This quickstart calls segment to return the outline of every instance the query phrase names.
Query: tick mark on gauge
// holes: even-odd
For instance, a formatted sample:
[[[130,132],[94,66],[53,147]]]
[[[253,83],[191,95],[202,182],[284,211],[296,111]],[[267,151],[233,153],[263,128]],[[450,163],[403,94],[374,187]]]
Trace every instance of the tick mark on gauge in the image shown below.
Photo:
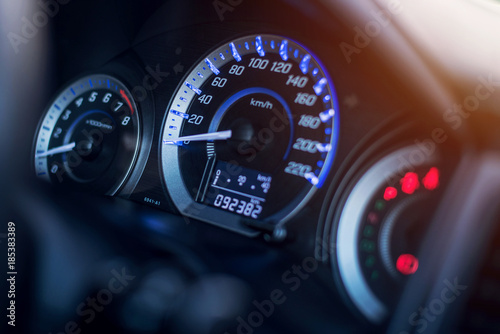
[[[313,185],[317,185],[319,183],[319,179],[318,178],[314,173],[310,172],[308,173],[307,173],[303,176]]]
[[[262,37],[261,36],[257,36],[255,42],[256,40],[256,50],[258,54],[262,57],[266,56],[265,55],[265,52],[262,41]]]
[[[307,54],[302,58],[302,59],[299,66],[303,74],[307,74],[308,72],[309,67],[309,63],[311,59],[311,56]],[[297,54],[297,51],[296,52]]]
[[[287,40],[283,40],[280,46],[280,48],[279,53],[283,61],[287,61],[288,59],[288,42]]]
[[[322,94],[325,86],[326,86],[327,82],[326,78],[321,78],[313,87],[313,88],[315,92],[318,96]]]
[[[181,112],[173,109],[169,112],[172,113],[174,115],[178,116],[184,119],[188,119],[189,117],[189,115],[183,112]]]
[[[186,81],[185,84],[186,86],[194,92],[199,95],[201,95],[202,91],[198,88],[192,84]]]
[[[215,75],[219,75],[220,74],[220,70],[207,58],[206,60],[205,58],[205,63],[207,64],[209,68]]]
[[[235,46],[234,43],[230,43],[229,45],[232,53],[233,58],[238,62],[240,62],[242,59]]]
[[[321,113],[320,114],[319,116],[322,122],[325,123],[332,118],[335,114],[335,113],[334,109],[329,109]]]
[[[331,145],[329,144],[318,143],[316,146],[319,152],[323,153],[328,152],[331,150]]]

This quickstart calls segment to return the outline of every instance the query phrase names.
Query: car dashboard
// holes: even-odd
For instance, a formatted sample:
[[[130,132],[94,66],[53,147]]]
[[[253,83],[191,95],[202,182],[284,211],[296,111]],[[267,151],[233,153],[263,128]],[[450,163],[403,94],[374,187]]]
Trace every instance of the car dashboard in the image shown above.
[[[491,333],[500,331],[498,198],[500,188],[498,132],[499,116],[498,46],[493,38],[499,11],[496,1],[471,0],[410,3],[396,0],[350,1],[247,0],[181,1],[44,1],[0,2],[4,43],[0,45],[0,95],[3,101],[1,147],[3,151],[0,244],[7,278],[1,285],[6,312],[2,325],[7,333],[328,333]]]

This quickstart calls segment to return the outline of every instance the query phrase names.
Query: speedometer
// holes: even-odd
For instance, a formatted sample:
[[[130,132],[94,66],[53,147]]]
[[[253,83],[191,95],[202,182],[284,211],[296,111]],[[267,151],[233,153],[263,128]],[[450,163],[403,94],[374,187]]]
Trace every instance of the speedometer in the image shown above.
[[[162,169],[166,187],[173,201],[182,214],[249,234],[248,225],[268,224],[272,226],[283,223],[304,207],[316,189],[322,187],[332,165],[338,136],[338,122],[337,103],[333,84],[317,58],[303,46],[293,40],[275,35],[250,35],[225,43],[201,59],[180,84],[166,112],[163,128],[161,152]]]

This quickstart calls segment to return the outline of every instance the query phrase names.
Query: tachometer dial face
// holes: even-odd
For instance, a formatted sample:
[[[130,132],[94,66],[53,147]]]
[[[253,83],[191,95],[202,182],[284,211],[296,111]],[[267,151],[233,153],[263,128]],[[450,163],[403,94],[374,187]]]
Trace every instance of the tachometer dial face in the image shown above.
[[[315,56],[301,45],[290,39],[274,35],[250,35],[224,44],[203,58],[182,81],[166,113],[162,138],[162,167],[166,186],[175,204],[183,214],[227,227],[242,232],[241,221],[265,221],[273,224],[282,223],[303,207],[314,191],[323,185],[333,161],[338,132],[338,118],[336,97],[331,80]]]
[[[40,124],[35,144],[34,161],[37,176],[53,183],[112,195],[118,190],[128,176],[137,154],[140,139],[139,128],[139,116],[133,99],[127,88],[117,79],[107,75],[92,75],[77,80],[64,89],[50,105]]]

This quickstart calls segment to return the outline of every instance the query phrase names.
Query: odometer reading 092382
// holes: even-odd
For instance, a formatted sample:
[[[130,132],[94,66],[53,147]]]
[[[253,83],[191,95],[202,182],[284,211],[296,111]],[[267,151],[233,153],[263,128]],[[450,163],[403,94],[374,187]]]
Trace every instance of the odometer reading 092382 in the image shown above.
[[[162,138],[162,167],[165,184],[174,203],[183,214],[248,234],[241,219],[264,221],[274,224],[282,223],[303,207],[316,189],[322,186],[333,162],[338,132],[337,102],[331,81],[317,59],[302,46],[290,39],[274,35],[251,35],[231,41],[221,46],[202,59],[182,81],[166,113]]]

